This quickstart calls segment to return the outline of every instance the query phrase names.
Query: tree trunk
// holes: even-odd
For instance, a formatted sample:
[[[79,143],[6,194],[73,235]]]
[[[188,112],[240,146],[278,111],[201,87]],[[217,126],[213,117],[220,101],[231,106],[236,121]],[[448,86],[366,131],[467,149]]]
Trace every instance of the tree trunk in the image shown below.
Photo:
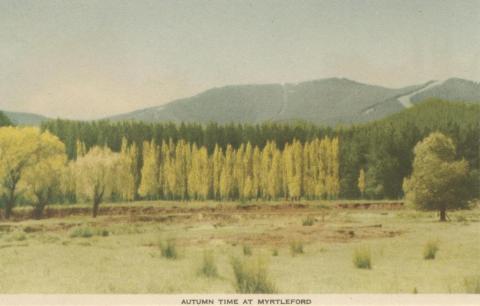
[[[96,218],[97,217],[100,203],[100,201],[96,200],[94,200],[93,207],[93,218]]]
[[[46,204],[41,203],[37,203],[33,210],[33,218],[39,220],[37,219],[41,219],[43,216],[43,212],[45,205]]]
[[[11,215],[13,207],[13,203],[12,199],[7,199],[5,206],[5,208],[4,215],[5,219],[9,219]]]
[[[6,200],[5,207],[4,215],[5,219],[9,219],[11,215],[15,202],[15,188],[14,188],[10,190],[8,196]]]
[[[446,222],[446,209],[442,209],[441,211],[440,209],[440,222]]]

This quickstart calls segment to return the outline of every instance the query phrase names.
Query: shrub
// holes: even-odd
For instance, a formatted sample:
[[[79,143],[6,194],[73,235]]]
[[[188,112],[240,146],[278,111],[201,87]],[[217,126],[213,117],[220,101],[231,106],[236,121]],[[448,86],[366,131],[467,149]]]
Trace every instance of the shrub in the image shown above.
[[[252,254],[252,250],[250,246],[246,245],[244,245],[243,248],[243,254],[246,256],[251,256]]]
[[[370,250],[366,248],[355,249],[353,256],[353,262],[355,266],[356,267],[360,269],[371,269],[372,267]]]
[[[468,221],[466,217],[462,215],[460,215],[456,217],[457,222],[466,222]]]
[[[109,231],[105,229],[93,229],[89,227],[76,227],[71,231],[70,236],[72,238],[80,237],[85,238],[89,238],[95,236],[101,236],[105,237],[110,235]]]
[[[71,231],[70,236],[72,238],[80,237],[85,238],[89,238],[93,236],[94,235],[94,231],[89,227],[76,227]]]
[[[274,257],[279,256],[279,252],[278,249],[274,249],[272,252],[272,256],[276,256]]]
[[[205,276],[208,277],[214,277],[218,276],[217,267],[215,261],[214,255],[212,251],[204,251],[202,265],[200,270],[200,274]]]
[[[436,241],[429,241],[425,246],[423,254],[424,259],[427,260],[435,259],[437,253],[439,249]]]
[[[14,232],[11,237],[12,240],[19,241],[23,241],[27,239],[26,234],[23,232],[17,231],[19,232]]]
[[[303,218],[302,225],[305,226],[312,226],[315,222],[315,218],[311,216],[307,216],[304,220]]]
[[[162,256],[168,259],[176,259],[178,256],[176,245],[176,241],[174,239],[170,239],[165,242],[161,242],[160,245],[161,252]]]
[[[464,282],[466,293],[475,294],[480,294],[480,276],[476,276],[472,277],[468,277],[464,279]]]
[[[237,258],[233,258],[231,262],[235,277],[235,285],[237,293],[248,294],[253,294],[260,293],[267,294],[276,293],[276,289],[272,281],[269,279],[267,269],[265,262],[259,259],[255,260],[241,260]]]
[[[293,257],[294,256],[298,254],[303,254],[304,252],[304,247],[302,242],[298,241],[291,242],[290,249]]]

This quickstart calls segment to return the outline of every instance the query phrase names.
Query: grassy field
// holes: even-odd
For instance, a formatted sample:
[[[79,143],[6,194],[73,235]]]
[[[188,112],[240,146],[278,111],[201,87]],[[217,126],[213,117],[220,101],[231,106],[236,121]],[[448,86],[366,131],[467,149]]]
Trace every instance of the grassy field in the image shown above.
[[[0,265],[2,269],[0,293],[234,293],[237,287],[232,263],[235,259],[260,264],[275,292],[286,293],[478,293],[480,289],[480,209],[450,213],[451,222],[439,223],[437,214],[418,212],[407,209],[339,209],[332,203],[310,203],[299,207],[288,205],[243,205],[225,204],[219,208],[211,204],[167,203],[147,203],[134,213],[126,209],[123,213],[103,215],[95,219],[85,215],[70,215],[36,221],[30,220],[0,223]],[[369,264],[359,268],[354,263],[355,253],[359,262]],[[162,207],[166,210],[152,210],[151,207]],[[424,259],[429,251],[434,258]]]

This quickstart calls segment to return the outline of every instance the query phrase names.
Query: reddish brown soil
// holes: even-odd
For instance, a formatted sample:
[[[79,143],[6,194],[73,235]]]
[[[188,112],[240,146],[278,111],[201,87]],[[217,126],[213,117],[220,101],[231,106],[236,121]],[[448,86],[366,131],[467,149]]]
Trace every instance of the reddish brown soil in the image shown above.
[[[223,215],[228,212],[237,214],[241,213],[258,214],[281,214],[317,212],[320,210],[337,209],[343,209],[364,210],[368,209],[381,210],[396,210],[404,208],[403,202],[362,202],[360,203],[340,203],[329,206],[318,206],[300,203],[288,203],[261,205],[257,204],[243,205],[225,205],[219,204],[216,208],[210,207],[192,207],[187,204],[166,207],[159,204],[148,206],[142,206],[133,204],[129,205],[116,205],[100,206],[99,215],[118,216],[129,216],[132,220],[139,221],[167,221],[173,218],[191,218],[192,214],[196,215],[201,214],[207,216]],[[66,206],[64,207],[47,207],[44,212],[44,218],[61,218],[71,216],[87,216],[91,215],[91,208],[87,207]],[[26,220],[32,218],[32,212],[28,209],[18,210],[13,212],[12,221]]]

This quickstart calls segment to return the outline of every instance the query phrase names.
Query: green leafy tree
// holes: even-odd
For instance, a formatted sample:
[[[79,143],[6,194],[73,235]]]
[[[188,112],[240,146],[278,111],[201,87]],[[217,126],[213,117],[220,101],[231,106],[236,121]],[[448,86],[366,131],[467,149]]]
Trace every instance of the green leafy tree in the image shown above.
[[[452,140],[439,132],[434,132],[415,146],[414,153],[413,171],[411,176],[405,180],[403,186],[405,193],[407,202],[413,204],[417,209],[424,210],[436,210],[440,212],[440,221],[446,221],[446,211],[452,209],[460,209],[468,207],[468,203],[469,193],[467,189],[468,169],[468,164],[465,160],[455,161],[456,149]]]

